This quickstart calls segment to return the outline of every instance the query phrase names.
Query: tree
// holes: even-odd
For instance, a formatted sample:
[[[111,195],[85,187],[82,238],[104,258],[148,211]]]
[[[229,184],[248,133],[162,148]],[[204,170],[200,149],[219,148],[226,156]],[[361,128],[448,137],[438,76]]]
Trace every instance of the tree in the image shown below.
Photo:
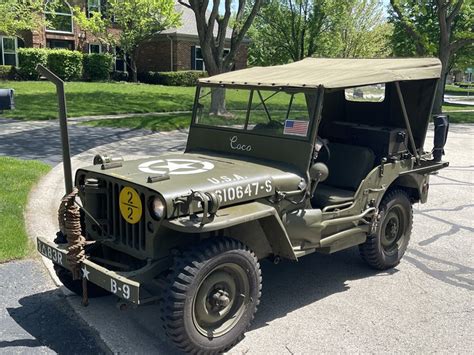
[[[258,14],[250,32],[252,41],[249,53],[252,64],[264,65],[285,63],[300,60],[306,57],[314,56],[337,57],[383,57],[391,54],[390,35],[393,26],[387,23],[383,15],[383,8],[378,0],[348,0],[343,2],[334,0],[270,0]]]
[[[9,36],[17,36],[21,37],[23,31],[26,31],[39,28],[44,25],[44,19],[41,15],[44,4],[42,0],[31,0],[27,1],[23,0],[0,0],[0,33]]]
[[[401,55],[416,55],[420,56],[435,55],[440,59],[442,65],[440,82],[437,89],[433,111],[435,113],[441,113],[447,74],[456,61],[463,57],[467,53],[471,53],[474,45],[474,5],[472,1],[456,0],[390,0],[392,10],[390,17],[395,26],[393,38],[395,43],[395,53]]]
[[[335,56],[346,58],[375,57],[384,57],[391,54],[390,37],[389,35],[392,31],[392,25],[387,23],[384,16],[382,5],[379,0],[353,0],[347,2],[346,7],[343,7],[343,12],[340,16],[339,27],[341,45],[339,51]]]
[[[75,17],[82,28],[91,32],[98,40],[111,46],[118,45],[129,57],[129,63],[133,77],[133,81],[137,82],[137,72],[136,61],[140,44],[152,38],[158,33],[168,28],[178,26],[180,23],[181,14],[175,11],[175,0],[108,0],[106,10],[102,13],[91,13],[88,18],[81,9],[75,9]],[[121,31],[116,37],[108,30],[113,27],[118,27]]]
[[[335,0],[269,0],[258,13],[249,34],[252,39],[250,50],[249,49],[252,64],[263,65],[286,63],[290,61],[297,61],[315,54],[321,49],[324,41],[322,37],[330,32],[334,32],[341,6]]]
[[[221,4],[221,0],[213,0],[212,7],[208,11],[209,0],[179,0],[179,3],[193,11],[195,16],[201,51],[206,68],[210,75],[214,75],[230,71],[234,64],[236,54],[262,4],[262,0],[238,0],[236,8],[233,12],[232,0],[225,0],[223,8],[223,13],[219,13],[219,9]],[[211,99],[211,113],[218,115],[226,115],[225,98],[225,89],[212,90]],[[231,29],[231,36],[229,46],[227,46],[227,35],[229,26]],[[229,51],[225,54],[224,52],[225,48]]]

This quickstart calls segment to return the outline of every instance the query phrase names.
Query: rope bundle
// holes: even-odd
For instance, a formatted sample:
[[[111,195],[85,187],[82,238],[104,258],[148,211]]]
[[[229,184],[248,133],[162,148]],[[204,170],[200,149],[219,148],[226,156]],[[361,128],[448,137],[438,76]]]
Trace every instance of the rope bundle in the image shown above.
[[[80,209],[75,203],[75,198],[78,192],[77,188],[74,188],[72,192],[64,197],[61,202],[58,212],[58,219],[60,231],[65,235],[68,242],[68,248],[67,261],[71,267],[74,281],[75,280],[81,279],[81,273],[80,264],[85,258],[85,252],[84,248],[86,241],[81,231],[80,213]]]

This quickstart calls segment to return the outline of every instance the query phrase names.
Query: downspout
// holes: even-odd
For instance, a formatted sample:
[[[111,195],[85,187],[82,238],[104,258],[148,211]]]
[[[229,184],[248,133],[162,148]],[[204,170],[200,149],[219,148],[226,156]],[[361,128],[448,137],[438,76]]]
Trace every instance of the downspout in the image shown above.
[[[170,35],[166,35],[166,36],[170,41],[170,71],[174,71],[173,54],[173,40],[171,36]]]

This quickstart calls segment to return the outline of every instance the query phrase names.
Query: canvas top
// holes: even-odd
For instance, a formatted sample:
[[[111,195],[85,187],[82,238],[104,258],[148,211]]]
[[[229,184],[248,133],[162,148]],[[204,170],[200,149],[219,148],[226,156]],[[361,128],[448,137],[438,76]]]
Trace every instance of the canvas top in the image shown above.
[[[430,79],[440,78],[441,64],[438,58],[408,58],[386,59],[339,59],[317,58],[307,58],[300,61],[288,64],[265,67],[254,67],[237,71],[229,72],[198,80],[203,84],[247,86],[253,86],[269,88],[274,87],[281,87],[314,88],[321,86],[331,89],[352,87],[389,82]]]

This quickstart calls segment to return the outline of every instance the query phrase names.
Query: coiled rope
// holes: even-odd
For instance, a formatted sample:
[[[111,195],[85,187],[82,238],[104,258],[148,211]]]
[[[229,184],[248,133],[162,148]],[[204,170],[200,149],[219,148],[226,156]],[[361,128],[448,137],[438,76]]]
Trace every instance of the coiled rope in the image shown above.
[[[85,251],[84,247],[86,243],[86,239],[82,234],[80,216],[80,208],[75,203],[75,198],[78,192],[78,188],[74,188],[73,191],[62,198],[58,212],[58,219],[60,231],[65,235],[68,243],[68,253],[66,259],[71,269],[73,280],[79,280],[82,278],[83,300],[84,305],[88,305],[87,288],[87,280],[81,276],[81,264],[85,259]]]

